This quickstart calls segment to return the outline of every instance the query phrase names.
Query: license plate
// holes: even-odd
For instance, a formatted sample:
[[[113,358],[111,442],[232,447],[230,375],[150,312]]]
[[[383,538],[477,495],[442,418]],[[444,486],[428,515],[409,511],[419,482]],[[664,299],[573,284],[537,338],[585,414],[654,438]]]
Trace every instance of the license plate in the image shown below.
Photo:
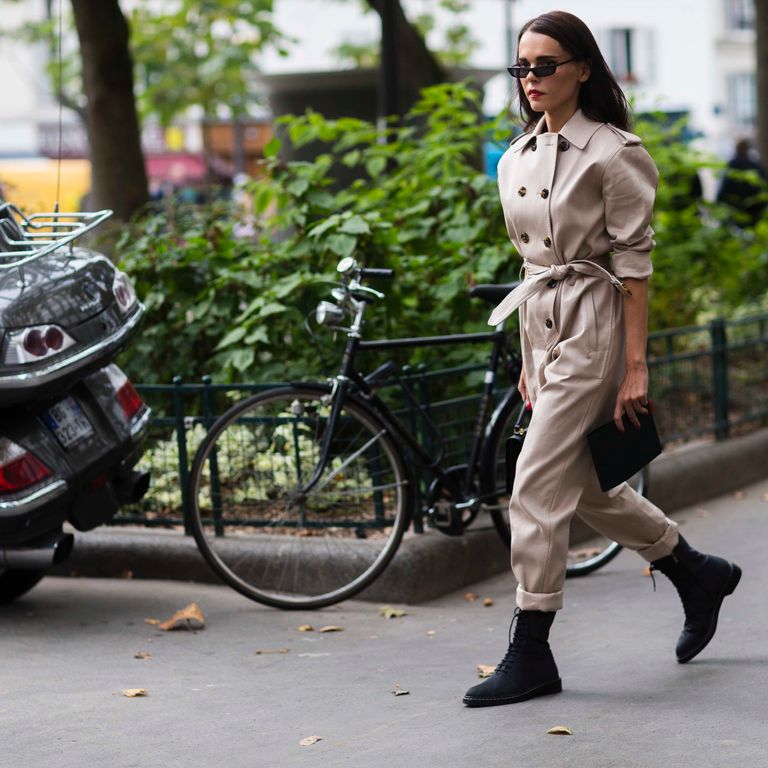
[[[93,428],[75,399],[71,397],[67,397],[44,412],[42,416],[43,420],[63,447],[68,449],[81,440],[93,434]]]

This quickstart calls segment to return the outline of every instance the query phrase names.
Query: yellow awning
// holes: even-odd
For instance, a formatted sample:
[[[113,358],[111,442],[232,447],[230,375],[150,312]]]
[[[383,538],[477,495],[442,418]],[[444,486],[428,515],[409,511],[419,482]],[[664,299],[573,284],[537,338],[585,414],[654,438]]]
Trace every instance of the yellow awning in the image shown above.
[[[56,199],[57,179],[57,161],[46,158],[0,159],[0,195],[6,201],[14,204],[26,213],[32,213],[53,210]],[[61,160],[60,207],[61,212],[81,210],[81,201],[90,188],[91,180],[91,166],[89,160],[79,159]]]

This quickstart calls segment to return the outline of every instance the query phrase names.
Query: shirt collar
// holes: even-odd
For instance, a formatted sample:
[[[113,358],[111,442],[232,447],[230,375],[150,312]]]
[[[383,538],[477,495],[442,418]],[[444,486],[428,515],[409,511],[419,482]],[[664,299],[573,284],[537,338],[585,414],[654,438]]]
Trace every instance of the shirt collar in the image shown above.
[[[559,132],[559,135],[566,139],[572,145],[580,149],[584,148],[595,132],[603,123],[592,121],[583,114],[582,110],[578,109],[571,117]],[[517,152],[530,145],[537,136],[547,132],[546,119],[543,115],[532,132],[528,133],[526,138],[521,138],[512,145],[511,150]]]

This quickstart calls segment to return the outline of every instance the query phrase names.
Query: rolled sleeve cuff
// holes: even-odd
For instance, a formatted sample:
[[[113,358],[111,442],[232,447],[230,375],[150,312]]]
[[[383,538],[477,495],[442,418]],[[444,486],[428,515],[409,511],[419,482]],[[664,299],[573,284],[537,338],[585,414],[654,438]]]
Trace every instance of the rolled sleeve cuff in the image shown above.
[[[614,274],[620,279],[632,278],[633,279],[645,279],[650,278],[653,272],[653,266],[648,252],[634,252],[629,251],[618,253],[614,252],[611,257],[613,270]]]

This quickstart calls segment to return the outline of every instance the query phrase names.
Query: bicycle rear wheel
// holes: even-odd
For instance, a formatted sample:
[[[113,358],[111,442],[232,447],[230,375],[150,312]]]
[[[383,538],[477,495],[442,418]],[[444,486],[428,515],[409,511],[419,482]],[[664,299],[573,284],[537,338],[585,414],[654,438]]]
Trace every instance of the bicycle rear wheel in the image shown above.
[[[505,442],[507,437],[511,435],[519,406],[519,400],[514,400],[501,416],[490,439],[489,449],[486,455],[484,477],[485,494],[495,488],[496,500],[487,504],[495,526],[506,546],[510,546],[511,537],[508,512],[509,498],[505,485]],[[572,578],[586,575],[602,567],[615,558],[622,549],[621,545],[596,531],[575,514],[571,526],[566,571],[566,577]],[[633,488],[643,496],[648,496],[649,472],[647,467],[629,480]]]
[[[301,385],[270,390],[238,403],[215,422],[195,455],[190,478],[191,525],[197,545],[210,565],[227,584],[254,601],[281,608],[318,608],[348,598],[372,582],[395,554],[408,520],[410,484],[401,453],[375,412],[351,398],[345,399],[330,444],[329,456],[318,483],[305,490],[317,467],[331,409],[330,389]]]

